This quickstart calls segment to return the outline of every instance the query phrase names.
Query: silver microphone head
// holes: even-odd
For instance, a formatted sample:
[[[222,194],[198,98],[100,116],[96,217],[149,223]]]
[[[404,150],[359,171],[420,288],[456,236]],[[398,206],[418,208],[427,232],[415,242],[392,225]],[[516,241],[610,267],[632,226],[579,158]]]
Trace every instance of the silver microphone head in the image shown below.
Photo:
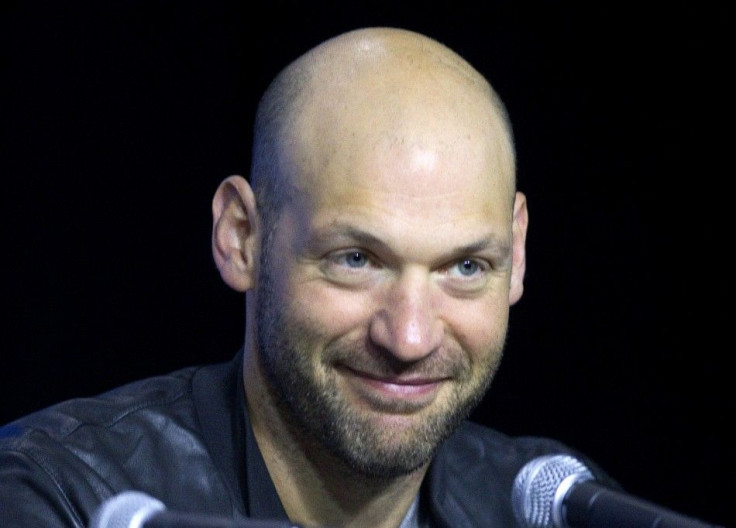
[[[90,528],[142,528],[145,521],[155,514],[165,510],[164,503],[144,493],[136,491],[127,491],[119,494],[102,503],[93,516],[90,523]]]
[[[577,459],[568,455],[549,455],[536,458],[527,463],[518,473],[512,488],[512,508],[517,521],[520,525],[526,528],[565,528],[566,524],[562,514],[562,502],[567,492],[574,483],[584,480],[592,480],[593,476],[587,467]]]

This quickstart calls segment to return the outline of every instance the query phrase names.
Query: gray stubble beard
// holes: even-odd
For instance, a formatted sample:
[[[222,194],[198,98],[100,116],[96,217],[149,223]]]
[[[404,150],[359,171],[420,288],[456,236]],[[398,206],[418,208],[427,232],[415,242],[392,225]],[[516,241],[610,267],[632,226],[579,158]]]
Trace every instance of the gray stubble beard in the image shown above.
[[[267,256],[264,251],[259,278],[256,317],[258,358],[279,411],[289,424],[297,430],[296,438],[302,438],[302,447],[307,450],[316,445],[345,464],[347,468],[364,476],[379,479],[388,479],[411,473],[429,462],[443,441],[451,435],[482,399],[494,376],[501,356],[500,352],[491,354],[487,367],[479,379],[471,380],[468,375],[452,381],[457,386],[442,412],[432,414],[426,421],[404,432],[402,442],[387,442],[393,432],[376,428],[368,418],[362,417],[338,391],[335,371],[326,357],[320,358],[333,383],[321,385],[316,381],[308,350],[315,333],[298,322],[290,319],[279,302]],[[361,354],[365,350],[333,350],[337,355]],[[463,396],[461,392],[463,382],[476,385]]]

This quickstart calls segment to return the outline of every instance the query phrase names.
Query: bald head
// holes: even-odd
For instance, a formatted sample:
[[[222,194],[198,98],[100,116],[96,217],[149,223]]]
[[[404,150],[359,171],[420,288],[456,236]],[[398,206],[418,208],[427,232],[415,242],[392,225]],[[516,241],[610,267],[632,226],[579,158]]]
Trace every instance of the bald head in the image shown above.
[[[372,156],[400,145],[413,145],[418,151],[439,138],[445,150],[482,158],[491,169],[490,179],[494,177],[512,205],[515,187],[515,166],[512,134],[503,104],[485,78],[461,57],[443,44],[415,32],[390,28],[367,28],[344,33],[317,46],[286,67],[273,81],[260,102],[256,119],[251,179],[265,226],[273,225],[274,216],[294,191],[312,184],[311,177],[330,167],[330,173],[349,175],[349,167],[361,157]],[[448,184],[453,179],[452,171],[447,171]]]

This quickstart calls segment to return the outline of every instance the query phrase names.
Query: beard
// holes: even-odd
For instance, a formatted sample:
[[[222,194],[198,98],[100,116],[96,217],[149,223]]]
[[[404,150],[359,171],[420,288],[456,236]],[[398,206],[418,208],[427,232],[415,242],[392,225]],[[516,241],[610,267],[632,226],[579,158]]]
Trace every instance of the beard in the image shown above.
[[[482,354],[483,360],[474,366],[461,348],[437,350],[423,359],[410,364],[398,361],[389,352],[364,341],[341,339],[329,340],[314,324],[310,326],[291,314],[277,291],[265,251],[259,277],[256,317],[259,361],[279,411],[296,430],[305,446],[317,444],[352,470],[368,477],[386,479],[408,474],[429,462],[442,442],[451,434],[481,400],[491,383],[501,358],[505,333]],[[427,408],[414,408],[413,403],[394,399],[376,402],[381,412],[399,415],[411,425],[393,428],[377,421],[376,411],[359,408],[340,387],[340,368],[382,375],[417,374],[431,379],[444,378],[453,386],[448,398],[434,400]]]

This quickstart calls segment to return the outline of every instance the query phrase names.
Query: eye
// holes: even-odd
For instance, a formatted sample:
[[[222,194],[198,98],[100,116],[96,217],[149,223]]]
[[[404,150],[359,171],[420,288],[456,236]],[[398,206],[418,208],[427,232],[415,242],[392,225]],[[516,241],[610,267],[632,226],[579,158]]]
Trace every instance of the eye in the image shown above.
[[[470,258],[463,258],[453,263],[446,269],[446,273],[451,276],[454,276],[462,278],[475,278],[480,276],[488,269],[488,265],[480,261]]]
[[[336,251],[326,256],[323,261],[323,269],[331,274],[342,276],[347,274],[354,276],[357,274],[363,274],[375,266],[375,261],[372,256],[368,252],[358,249],[347,249]]]
[[[464,257],[449,263],[442,271],[446,281],[445,284],[454,291],[459,293],[468,294],[482,291],[490,279],[492,266],[488,261],[481,259],[477,259],[468,257]]]
[[[462,275],[467,277],[476,274],[481,271],[481,267],[479,263],[471,259],[462,259],[455,264],[457,271]]]
[[[380,269],[380,265],[372,254],[366,251],[352,248],[352,249],[339,250],[324,256],[320,266],[325,278],[336,284],[351,287],[356,287],[368,284],[379,276]]]
[[[361,268],[366,266],[369,262],[368,258],[364,252],[354,250],[345,253],[341,255],[337,256],[338,264],[341,260],[346,265],[351,268]]]

